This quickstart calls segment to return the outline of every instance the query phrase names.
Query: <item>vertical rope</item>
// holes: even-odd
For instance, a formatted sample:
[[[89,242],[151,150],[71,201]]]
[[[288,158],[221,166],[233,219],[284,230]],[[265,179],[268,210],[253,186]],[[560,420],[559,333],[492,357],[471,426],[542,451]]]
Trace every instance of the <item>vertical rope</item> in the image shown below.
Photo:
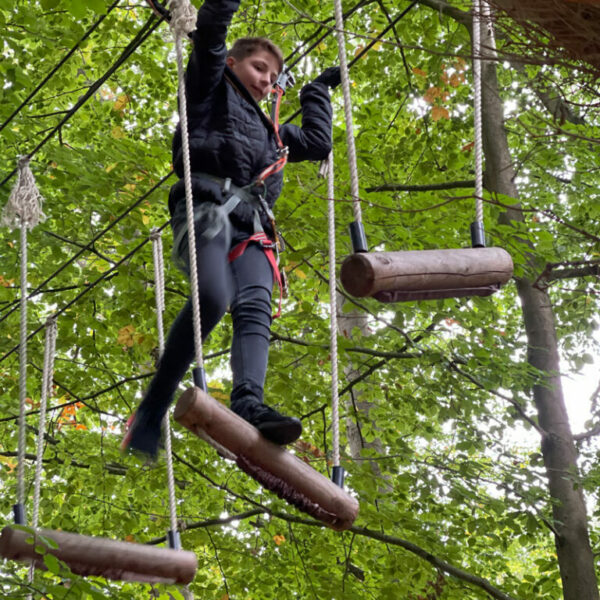
[[[32,528],[37,530],[39,522],[39,515],[42,466],[44,447],[44,440],[47,406],[48,400],[52,394],[52,387],[57,331],[56,317],[52,316],[46,322],[46,331],[44,351],[44,358],[42,376],[41,395],[36,450],[36,460],[34,482],[34,487],[32,521]],[[32,562],[28,574],[28,582],[32,584],[36,564]]]
[[[153,230],[150,237],[152,241],[155,278],[155,291],[157,320],[159,359],[162,358],[165,342],[164,334],[163,315],[165,309],[164,296],[164,268],[162,239],[160,231]],[[168,493],[169,501],[170,525],[171,532],[176,535],[178,529],[175,486],[172,449],[172,436],[169,411],[167,412],[163,421],[163,426],[165,434],[165,443],[167,474]]]
[[[472,36],[473,68],[474,98],[474,137],[475,159],[475,205],[476,221],[483,222],[483,159],[482,136],[482,123],[481,56],[481,0],[473,0],[473,32]]]
[[[19,404],[17,470],[17,503],[21,505],[25,504],[25,461],[26,439],[26,420],[25,416],[26,410],[27,386],[27,258],[27,225],[23,218],[20,228],[20,248],[21,252],[20,271],[20,331],[19,354]]]
[[[333,467],[340,466],[339,433],[339,405],[338,382],[337,313],[336,290],[336,270],[335,223],[334,176],[333,150],[329,155],[327,166],[328,223],[329,241],[329,283],[330,305],[330,338],[331,372],[332,420],[332,435]]]
[[[352,115],[352,103],[350,89],[349,71],[346,57],[343,15],[341,0],[335,0],[335,8],[336,34],[338,46],[338,57],[340,65],[341,84],[343,92],[346,133],[351,189],[351,194],[353,202],[353,206],[354,220],[358,223],[362,223],[362,215],[360,203],[358,174]]]
[[[17,465],[17,484],[16,489],[17,505],[15,509],[15,521],[18,513],[24,512],[25,492],[25,470],[26,424],[25,416],[26,410],[27,386],[27,267],[28,260],[27,243],[27,229],[31,229],[46,218],[41,209],[42,199],[29,166],[29,156],[19,157],[18,164],[18,178],[6,204],[3,209],[0,221],[2,225],[12,228],[20,227],[20,331],[19,354],[19,404]]]
[[[39,419],[38,423],[36,464],[35,471],[32,522],[32,528],[38,528],[42,464],[47,405],[48,401],[52,394],[52,388],[57,332],[57,327],[56,318],[53,316],[48,319],[46,323],[46,333],[44,355]]]
[[[178,77],[178,92],[182,147],[185,192],[189,253],[190,281],[191,291],[195,352],[196,363],[199,368],[203,369],[202,339],[200,313],[200,302],[198,284],[194,222],[194,212],[192,190],[188,127],[187,112],[187,103],[185,91],[185,72],[181,37],[188,32],[191,23],[193,29],[193,22],[190,18],[188,7],[182,2],[172,2],[170,6],[172,13],[172,18],[170,24],[175,42]]]

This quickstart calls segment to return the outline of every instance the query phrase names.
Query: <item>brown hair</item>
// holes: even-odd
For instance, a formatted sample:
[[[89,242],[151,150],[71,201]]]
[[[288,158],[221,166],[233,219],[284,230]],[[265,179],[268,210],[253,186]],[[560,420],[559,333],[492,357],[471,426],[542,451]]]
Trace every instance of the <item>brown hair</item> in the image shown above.
[[[261,37],[245,37],[237,39],[229,50],[227,55],[232,57],[239,61],[243,60],[260,49],[268,51],[277,59],[279,67],[279,73],[281,73],[284,64],[282,52],[279,47],[267,38]]]

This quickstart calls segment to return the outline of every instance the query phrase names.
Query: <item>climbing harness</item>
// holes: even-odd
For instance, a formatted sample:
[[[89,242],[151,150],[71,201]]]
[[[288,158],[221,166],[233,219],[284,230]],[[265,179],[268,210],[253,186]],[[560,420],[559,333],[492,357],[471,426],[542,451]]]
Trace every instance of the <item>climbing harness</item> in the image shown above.
[[[229,216],[241,202],[251,207],[253,214],[253,234],[235,246],[230,252],[228,258],[230,263],[242,255],[250,243],[256,243],[262,248],[273,272],[273,280],[279,290],[278,309],[272,318],[278,318],[281,314],[282,299],[287,296],[287,283],[285,272],[279,268],[279,254],[284,247],[278,232],[275,218],[265,199],[266,180],[283,169],[288,159],[289,149],[282,143],[279,133],[279,116],[281,100],[286,90],[295,83],[292,73],[284,67],[271,92],[271,114],[270,119],[278,148],[278,157],[276,161],[262,170],[253,182],[241,188],[232,183],[231,178],[224,178],[201,172],[193,172],[191,176],[195,179],[202,179],[210,181],[220,186],[225,202],[221,205],[206,203],[194,206],[194,223],[201,221],[207,224],[201,235],[203,239],[213,239],[222,229],[229,230]],[[185,272],[189,273],[188,265],[183,257],[189,249],[185,247],[188,231],[187,224],[179,228],[174,237],[173,256],[176,265]],[[261,221],[261,214],[265,215],[272,229],[274,240],[269,239],[264,231]],[[234,82],[230,80],[231,84],[235,86]]]
[[[382,302],[390,302],[491,295],[512,277],[513,265],[510,255],[501,248],[486,248],[483,215],[481,100],[480,0],[474,0],[473,46],[474,64],[475,165],[476,171],[476,217],[470,228],[471,234],[471,248],[391,252],[369,252],[359,210],[360,200],[358,196],[356,158],[353,148],[353,136],[348,134],[351,129],[351,111],[349,107],[349,93],[344,95],[346,110],[346,126],[349,144],[349,159],[355,220],[350,227],[353,254],[345,259],[341,269],[341,280],[344,287],[349,293],[357,297],[370,296]],[[345,91],[347,86],[347,70],[342,63],[342,82]]]

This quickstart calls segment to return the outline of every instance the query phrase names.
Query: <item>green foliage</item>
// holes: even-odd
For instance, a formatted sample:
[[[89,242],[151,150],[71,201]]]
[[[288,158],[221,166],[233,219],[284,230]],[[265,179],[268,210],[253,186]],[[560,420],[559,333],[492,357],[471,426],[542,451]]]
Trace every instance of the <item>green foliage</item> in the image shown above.
[[[492,298],[382,305],[371,299],[344,303],[343,316],[367,315],[367,330],[349,322],[348,338],[339,336],[343,458],[349,488],[362,505],[356,530],[339,534],[298,519],[295,511],[262,489],[198,440],[175,427],[175,475],[184,548],[195,551],[200,569],[190,588],[197,598],[267,600],[272,598],[476,600],[488,597],[482,589],[451,575],[413,552],[406,542],[516,598],[560,599],[561,589],[553,542],[545,525],[552,511],[532,423],[537,419],[530,390],[541,378],[526,362],[527,346],[520,307],[513,283]],[[167,27],[163,24],[34,156],[31,165],[43,197],[47,220],[29,234],[29,290],[39,290],[28,305],[28,332],[42,326],[48,315],[74,302],[60,315],[53,393],[45,446],[40,521],[45,527],[142,543],[162,537],[169,528],[165,460],[145,466],[118,451],[124,425],[154,370],[158,338],[154,308],[152,254],[147,238],[152,228],[166,224],[169,179],[118,220],[171,169],[170,142],[176,108],[176,77]],[[365,192],[384,183],[423,185],[473,179],[470,43],[464,27],[424,6],[415,6],[387,37],[356,63],[351,72],[357,148],[365,224],[370,245],[379,249],[417,249],[466,246],[473,209],[472,190]],[[598,259],[598,173],[589,155],[597,155],[598,123],[591,111],[582,125],[552,123],[531,90],[540,68],[521,71],[499,70],[507,98],[519,108],[507,114],[506,126],[519,177],[524,222],[496,222],[511,198],[486,195],[486,228],[494,245],[506,247],[514,258],[516,275],[536,280],[548,264]],[[276,213],[289,247],[282,257],[292,288],[281,320],[275,322],[266,392],[270,402],[304,417],[305,433],[295,452],[325,474],[331,463],[329,392],[330,370],[327,271],[326,191],[312,164],[289,165]],[[0,0],[1,61],[0,124],[109,7],[107,1],[47,0],[26,3]],[[104,74],[152,13],[144,3],[119,5],[8,125],[0,136],[4,176],[54,128],[92,83]],[[0,232],[0,329],[4,342],[0,359],[0,425],[1,513],[8,523],[15,492],[18,402],[19,232]],[[595,359],[598,300],[589,277],[554,282],[551,291],[564,366],[574,372]],[[248,0],[237,15],[230,36],[267,34],[289,54],[333,13],[330,2]],[[31,590],[35,598],[181,598],[178,589],[73,577],[51,554],[44,554],[47,571],[36,571]],[[337,253],[342,257],[351,249],[346,224],[352,219],[341,93],[334,91]],[[399,8],[392,2],[371,3],[348,18],[350,58],[382,30]],[[225,400],[231,387],[227,355],[232,331],[228,317],[213,332],[205,347],[211,392]],[[41,331],[30,340],[28,351],[27,452],[33,454],[43,352]],[[337,61],[337,45],[331,35],[294,68],[300,84]],[[188,282],[167,263],[165,324],[169,325],[186,299]],[[0,571],[3,598],[27,595],[27,566],[6,562]],[[595,501],[600,477],[595,445],[582,446],[582,486]],[[293,91],[285,96],[283,120],[299,106]],[[360,427],[359,448],[351,448],[344,433]],[[571,89],[574,103],[591,102],[586,89]],[[0,187],[0,206],[7,201],[14,177]],[[597,511],[595,507],[589,535],[598,546]],[[231,515],[243,515],[232,523],[208,524]],[[32,460],[27,461],[27,491],[31,493]],[[171,235],[164,233],[165,257],[170,254]],[[551,75],[558,82],[569,74],[557,69]],[[93,245],[71,259],[109,226]]]

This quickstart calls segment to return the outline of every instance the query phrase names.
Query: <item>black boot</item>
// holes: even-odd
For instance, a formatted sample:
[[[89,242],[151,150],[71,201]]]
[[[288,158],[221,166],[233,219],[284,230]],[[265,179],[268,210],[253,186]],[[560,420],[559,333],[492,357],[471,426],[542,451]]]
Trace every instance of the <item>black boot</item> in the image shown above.
[[[140,409],[131,416],[127,423],[128,429],[121,444],[121,451],[132,451],[140,453],[154,459],[157,457],[162,436],[161,420],[154,416]]]
[[[272,408],[253,399],[244,398],[233,401],[230,409],[255,427],[267,440],[279,445],[287,445],[297,440],[300,436],[302,432],[302,425],[300,420],[294,417],[289,417],[281,414]]]

